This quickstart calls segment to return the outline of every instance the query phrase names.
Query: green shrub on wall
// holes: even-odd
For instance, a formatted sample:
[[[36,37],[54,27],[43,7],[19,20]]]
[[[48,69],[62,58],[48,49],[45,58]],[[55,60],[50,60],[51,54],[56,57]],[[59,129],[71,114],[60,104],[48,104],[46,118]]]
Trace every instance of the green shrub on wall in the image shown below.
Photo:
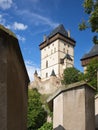
[[[53,123],[46,122],[42,127],[37,130],[53,130]]]
[[[42,103],[40,98],[41,96],[37,91],[36,89],[32,90],[28,90],[28,108],[27,123],[27,129],[30,130],[38,130],[38,128],[40,128],[46,121],[47,113],[44,108],[43,109]]]

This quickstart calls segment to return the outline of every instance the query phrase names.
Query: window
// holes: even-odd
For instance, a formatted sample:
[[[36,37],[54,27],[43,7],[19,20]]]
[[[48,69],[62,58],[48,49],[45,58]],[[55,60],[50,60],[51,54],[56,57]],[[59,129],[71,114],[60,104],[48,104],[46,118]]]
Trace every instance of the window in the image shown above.
[[[51,50],[51,54],[53,54],[53,50]]]
[[[65,48],[63,48],[63,52],[65,53]]]
[[[54,48],[54,52],[56,52],[56,48]]]
[[[48,77],[48,73],[46,73],[46,79]]]
[[[48,61],[46,61],[46,68],[48,68]]]

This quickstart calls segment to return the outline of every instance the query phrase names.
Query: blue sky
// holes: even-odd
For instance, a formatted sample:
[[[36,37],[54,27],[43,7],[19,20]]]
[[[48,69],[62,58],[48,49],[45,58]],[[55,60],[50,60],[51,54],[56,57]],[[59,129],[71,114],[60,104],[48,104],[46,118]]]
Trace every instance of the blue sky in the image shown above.
[[[90,50],[93,45],[92,40],[93,35],[90,31],[90,29],[83,31],[82,32],[78,30],[78,25],[81,21],[83,19],[87,19],[87,15],[84,13],[82,5],[83,1],[81,0],[35,0],[0,0],[0,24],[1,24],[5,26],[14,32],[18,38],[23,57],[29,74],[31,81],[33,78],[33,74],[36,68],[37,69],[39,73],[40,69],[40,54],[39,45],[43,40],[43,36],[44,34],[48,35],[54,28],[60,24],[63,24],[66,30],[70,30],[71,32],[71,37],[75,39],[76,40],[75,55],[75,67],[81,71],[83,71],[80,60],[82,56]]]

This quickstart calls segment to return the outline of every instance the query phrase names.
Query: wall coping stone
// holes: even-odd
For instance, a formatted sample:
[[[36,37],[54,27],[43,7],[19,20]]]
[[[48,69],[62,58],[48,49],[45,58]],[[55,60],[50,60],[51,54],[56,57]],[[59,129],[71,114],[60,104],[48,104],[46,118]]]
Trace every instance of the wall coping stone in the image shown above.
[[[98,93],[96,96],[95,94],[95,99],[97,99],[98,97]]]
[[[95,91],[95,88],[91,86],[86,82],[85,81],[81,81],[79,82],[74,83],[67,85],[63,85],[58,89],[51,95],[48,97],[47,102],[49,104],[60,94],[63,92],[67,91],[78,88],[79,87],[81,87],[85,85],[85,87],[89,87],[90,88],[94,91]],[[98,95],[97,94],[97,96],[98,96]]]
[[[0,30],[1,30],[12,36],[17,39],[16,35],[14,34],[16,33],[14,33],[10,30],[6,28],[2,25],[0,23]]]

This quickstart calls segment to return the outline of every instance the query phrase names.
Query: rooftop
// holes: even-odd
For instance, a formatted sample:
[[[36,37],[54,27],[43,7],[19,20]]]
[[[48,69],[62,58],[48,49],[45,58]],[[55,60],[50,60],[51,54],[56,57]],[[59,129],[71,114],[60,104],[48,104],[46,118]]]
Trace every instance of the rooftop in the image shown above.
[[[50,34],[48,37],[50,38],[51,37],[58,33],[62,34],[63,35],[68,37],[68,33],[65,29],[63,25],[64,24],[61,24],[55,28]]]
[[[82,60],[93,57],[98,55],[98,44],[95,44],[92,48],[89,53],[85,54],[81,59]]]

